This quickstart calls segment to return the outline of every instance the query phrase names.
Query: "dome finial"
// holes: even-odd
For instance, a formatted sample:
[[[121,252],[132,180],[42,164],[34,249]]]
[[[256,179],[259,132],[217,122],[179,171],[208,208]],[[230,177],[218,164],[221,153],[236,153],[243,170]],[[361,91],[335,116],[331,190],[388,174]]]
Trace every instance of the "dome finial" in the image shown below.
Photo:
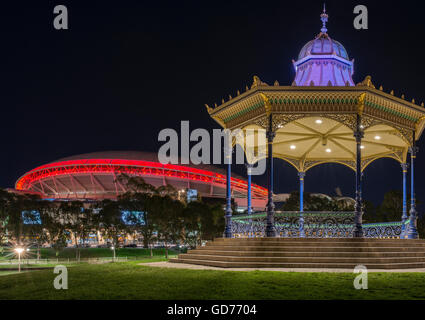
[[[322,34],[323,33],[327,33],[326,23],[328,22],[328,14],[326,14],[326,8],[324,3],[323,12],[320,17],[321,17],[321,20],[323,25],[321,29]]]

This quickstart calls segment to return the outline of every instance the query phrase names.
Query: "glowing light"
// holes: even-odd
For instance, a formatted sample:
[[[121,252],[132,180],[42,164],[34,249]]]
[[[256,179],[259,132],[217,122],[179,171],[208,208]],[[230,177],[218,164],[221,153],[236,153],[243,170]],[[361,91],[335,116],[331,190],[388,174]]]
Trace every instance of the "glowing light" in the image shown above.
[[[205,182],[222,186],[226,186],[226,177],[219,173],[196,168],[170,164],[163,164],[155,162],[140,160],[106,159],[83,159],[79,160],[69,160],[52,163],[38,167],[28,172],[17,181],[16,186],[16,190],[29,190],[34,183],[51,177],[66,176],[77,173],[84,174],[95,174],[100,173],[119,174],[124,173],[129,175],[142,176],[160,176],[175,177],[180,179]],[[252,183],[252,191],[258,198],[267,195],[267,189]],[[234,187],[247,190],[247,182],[236,178],[231,177],[231,182],[232,188]]]
[[[328,147],[325,151],[328,153],[330,153],[332,150],[329,148]]]
[[[374,137],[375,140],[380,140],[381,138],[381,137],[377,135],[377,136]]]
[[[296,148],[296,146],[295,145],[291,145],[290,148],[291,150],[295,150]]]
[[[318,119],[314,122],[317,124],[321,124],[324,122],[320,119]]]
[[[25,250],[22,248],[18,248],[20,247],[13,249],[19,254],[20,254]]]
[[[366,147],[362,145],[361,144],[360,148],[363,149]]]

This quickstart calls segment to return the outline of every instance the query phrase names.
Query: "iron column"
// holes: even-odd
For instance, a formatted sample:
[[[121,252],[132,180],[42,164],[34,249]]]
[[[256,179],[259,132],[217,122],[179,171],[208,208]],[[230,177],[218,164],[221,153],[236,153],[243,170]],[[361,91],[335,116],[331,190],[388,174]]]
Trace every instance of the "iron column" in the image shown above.
[[[247,185],[248,183],[247,198],[247,210],[248,214],[252,214],[252,204],[251,179],[252,164],[247,163],[249,164],[246,165],[247,169],[247,176],[248,180]]]
[[[303,209],[303,204],[304,186],[304,182],[305,172],[300,172],[298,173],[299,177],[300,189],[299,191],[300,195],[300,206],[299,210],[300,210],[299,229],[299,236],[302,238],[306,237],[305,236],[304,226]]]
[[[417,216],[415,196],[414,183],[414,161],[416,157],[418,150],[415,143],[415,132],[413,132],[413,138],[412,147],[410,148],[411,160],[411,207],[409,212],[410,214],[409,220],[408,235],[408,239],[418,239],[417,224]]]
[[[225,148],[225,159],[227,163],[226,186],[226,200],[225,223],[225,228],[224,237],[227,238],[232,238],[232,224],[231,217],[232,219],[231,197],[231,171],[232,153],[232,149],[231,145],[226,147]]]
[[[356,142],[356,186],[355,209],[355,218],[354,223],[355,225],[353,235],[354,237],[359,238],[363,237],[362,220],[363,211],[361,191],[362,183],[361,160],[361,141],[364,135],[363,131],[362,131],[360,126],[361,118],[359,114],[357,114],[356,129],[354,135]]]
[[[406,183],[407,179],[406,179],[408,164],[406,163],[401,163],[403,178],[403,201],[402,218],[401,237],[402,238],[406,238],[407,234],[406,226],[406,222],[408,218],[407,213],[407,200],[406,187]]]
[[[272,113],[269,116],[269,124],[267,132],[268,148],[268,166],[267,170],[268,176],[268,194],[267,213],[266,236],[269,237],[276,237],[276,230],[274,224],[274,220],[275,206],[273,202],[273,141],[275,136],[275,132],[273,131],[272,122]]]

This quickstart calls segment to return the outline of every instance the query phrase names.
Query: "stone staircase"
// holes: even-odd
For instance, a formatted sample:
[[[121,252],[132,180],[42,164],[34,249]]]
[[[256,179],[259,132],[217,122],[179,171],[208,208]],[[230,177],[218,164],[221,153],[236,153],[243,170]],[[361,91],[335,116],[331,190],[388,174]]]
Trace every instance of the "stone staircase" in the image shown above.
[[[364,265],[369,269],[394,269],[425,268],[425,240],[375,239],[341,238],[238,238],[230,239],[218,238],[204,246],[189,251],[185,254],[180,254],[176,259],[170,259],[170,262],[192,264],[228,268],[347,268],[352,269],[357,265]]]

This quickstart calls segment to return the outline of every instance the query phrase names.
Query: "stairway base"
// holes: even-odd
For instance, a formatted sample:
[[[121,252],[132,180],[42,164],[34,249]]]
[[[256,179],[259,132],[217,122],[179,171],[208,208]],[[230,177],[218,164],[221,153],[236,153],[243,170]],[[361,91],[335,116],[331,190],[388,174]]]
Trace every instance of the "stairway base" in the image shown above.
[[[226,268],[286,268],[295,269],[299,268],[342,269],[353,269],[359,265],[363,265],[370,269],[404,269],[425,268],[425,240],[387,239],[367,239],[351,238],[325,239],[267,238],[227,239],[219,238],[209,243],[205,246],[190,250],[185,254],[180,254],[176,259],[170,259],[170,262]]]

